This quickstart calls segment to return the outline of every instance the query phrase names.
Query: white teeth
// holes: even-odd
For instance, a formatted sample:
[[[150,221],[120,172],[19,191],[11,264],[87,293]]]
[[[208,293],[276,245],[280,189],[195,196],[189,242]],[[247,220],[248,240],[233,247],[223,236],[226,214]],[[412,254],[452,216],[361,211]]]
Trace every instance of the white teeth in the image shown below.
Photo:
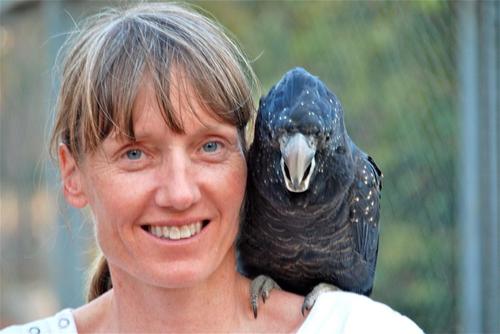
[[[175,240],[181,239],[180,238],[180,232],[178,228],[174,226],[173,225],[170,229],[170,233],[169,238]]]
[[[180,228],[180,237],[183,238],[187,238],[191,236],[191,234],[190,230],[188,226],[185,225]]]
[[[174,240],[184,239],[185,238],[189,238],[195,235],[200,232],[202,228],[202,223],[200,222],[179,226],[149,226],[149,231],[154,235],[158,237],[163,238]]]

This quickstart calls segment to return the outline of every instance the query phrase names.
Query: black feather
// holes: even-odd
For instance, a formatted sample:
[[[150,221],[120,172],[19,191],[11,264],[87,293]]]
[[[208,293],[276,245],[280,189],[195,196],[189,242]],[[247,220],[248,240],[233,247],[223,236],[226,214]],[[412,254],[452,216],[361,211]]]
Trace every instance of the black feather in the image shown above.
[[[272,278],[286,290],[301,294],[308,294],[314,286],[323,282],[332,284],[344,290],[367,294],[372,291],[378,249],[381,178],[381,173],[373,159],[356,147],[349,137],[345,128],[342,107],[336,96],[317,78],[299,67],[288,72],[270,91],[267,96],[261,99],[256,124],[254,140],[248,154],[248,188],[245,219],[242,224],[237,246],[239,270],[249,277],[264,274]],[[314,150],[314,164],[307,167],[301,182],[307,185],[307,191],[290,191],[285,180],[290,177],[287,164],[282,165],[283,142],[299,133]]]

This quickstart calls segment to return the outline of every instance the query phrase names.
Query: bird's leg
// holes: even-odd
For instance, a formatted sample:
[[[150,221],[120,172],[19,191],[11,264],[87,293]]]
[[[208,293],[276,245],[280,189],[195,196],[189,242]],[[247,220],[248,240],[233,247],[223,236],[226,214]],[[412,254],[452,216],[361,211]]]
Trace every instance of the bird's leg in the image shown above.
[[[251,304],[255,319],[256,317],[257,319],[258,300],[261,296],[264,303],[268,299],[271,290],[275,289],[282,290],[279,286],[273,279],[268,276],[264,275],[258,275],[251,283],[250,290]]]
[[[339,288],[331,284],[325,283],[321,283],[317,285],[316,285],[312,291],[308,294],[306,296],[303,303],[301,311],[304,316],[306,311],[310,311],[314,305],[318,297],[323,293],[330,291],[336,291],[340,290]]]

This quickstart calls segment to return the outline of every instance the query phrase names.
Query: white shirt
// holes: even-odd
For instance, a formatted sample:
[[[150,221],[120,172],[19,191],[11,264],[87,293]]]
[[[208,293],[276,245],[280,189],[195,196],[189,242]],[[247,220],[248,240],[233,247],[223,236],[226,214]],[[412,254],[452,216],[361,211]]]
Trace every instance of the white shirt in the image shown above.
[[[391,334],[389,333],[421,334],[423,332],[413,321],[390,308],[389,306],[373,300],[365,296],[348,292],[336,291],[321,294],[304,322],[300,328],[297,334],[322,333],[328,333],[332,334],[341,333],[368,333],[373,334],[378,333]]]
[[[368,333],[372,334],[381,333],[388,334],[392,333],[419,334],[424,332],[412,321],[384,304],[375,301],[365,296],[347,292],[336,291],[321,294],[297,334],[322,333],[334,334],[339,333]],[[71,309],[65,309],[52,316],[22,325],[10,326],[0,332],[2,334],[78,334]]]
[[[0,331],[1,334],[49,334],[77,334],[77,329],[71,309],[68,308],[63,310],[52,316],[35,321],[22,325],[16,325],[8,327]]]

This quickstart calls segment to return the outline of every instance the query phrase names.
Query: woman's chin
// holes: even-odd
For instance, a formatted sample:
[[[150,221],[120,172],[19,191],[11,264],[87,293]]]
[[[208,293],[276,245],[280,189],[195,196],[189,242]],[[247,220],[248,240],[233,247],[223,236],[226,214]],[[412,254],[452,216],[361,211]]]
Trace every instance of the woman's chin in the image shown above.
[[[207,280],[210,275],[211,274],[197,268],[192,268],[192,265],[191,268],[180,268],[170,269],[165,271],[157,272],[151,275],[152,276],[149,280],[151,284],[162,288],[171,289],[184,289],[194,287],[198,285]],[[141,275],[142,279],[145,279],[144,274]]]

